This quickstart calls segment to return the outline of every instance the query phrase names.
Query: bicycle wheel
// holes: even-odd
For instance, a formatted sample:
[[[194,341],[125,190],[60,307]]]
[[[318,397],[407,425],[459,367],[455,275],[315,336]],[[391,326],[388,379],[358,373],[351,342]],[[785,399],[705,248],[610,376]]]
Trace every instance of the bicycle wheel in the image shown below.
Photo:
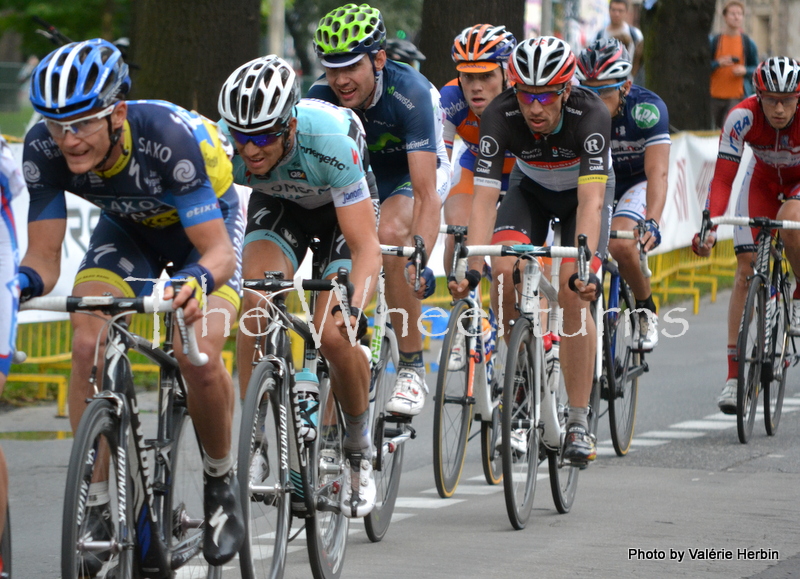
[[[288,443],[288,433],[281,430],[281,408],[286,412],[286,405],[281,405],[281,398],[272,363],[262,362],[255,369],[251,377],[243,407],[239,435],[238,462],[238,473],[243,511],[246,522],[246,537],[239,555],[241,571],[243,579],[281,578],[284,572],[290,524],[290,502],[287,492],[289,477],[287,462],[280,458],[288,456],[288,448],[281,448]]]
[[[560,459],[563,444],[558,450],[547,449],[548,467],[552,495],[557,511],[562,514],[568,513],[574,501],[577,488],[580,467],[564,464]],[[564,379],[562,374],[556,394],[556,410],[559,423],[562,432],[566,431],[568,400]]]
[[[770,344],[768,350],[768,366],[765,370],[769,375],[765,376],[762,384],[764,392],[764,410],[765,428],[768,435],[772,436],[776,434],[780,420],[782,409],[788,370],[792,356],[793,343],[788,333],[788,326],[790,318],[791,299],[787,299],[789,290],[788,285],[776,293],[775,313],[771,323],[771,327],[767,329],[771,336]],[[780,267],[777,263],[775,267]]]
[[[609,418],[612,443],[617,456],[625,456],[629,450],[634,430],[638,392],[638,370],[641,363],[641,354],[637,349],[640,332],[639,312],[635,312],[635,301],[629,286],[620,278],[617,311],[606,312],[604,316],[604,343],[607,339],[610,348],[605,348],[609,354],[604,361],[607,366],[607,375],[614,378],[609,382]]]
[[[473,415],[473,402],[467,398],[469,363],[465,337],[462,316],[469,308],[469,302],[461,300],[456,302],[451,312],[447,330],[442,344],[434,405],[433,467],[435,484],[440,498],[449,498],[453,495],[458,485],[464,464],[466,447]],[[458,339],[462,345],[462,354],[459,360],[453,360],[451,365],[451,352]]]
[[[166,542],[169,547],[173,569],[181,568],[180,577],[190,579],[208,578],[215,579],[221,576],[222,568],[209,565],[202,556],[202,549],[204,530],[204,520],[203,451],[182,396],[176,396],[173,411],[171,439],[173,443],[170,453],[169,490],[162,505],[162,518]]]
[[[600,342],[601,351],[596,352],[595,364],[593,367],[593,380],[589,403],[589,414],[587,418],[587,422],[590,434],[597,437],[599,424],[599,419],[601,415],[601,400],[608,397],[607,394],[610,387],[610,382],[607,372],[607,364],[603,363],[610,358],[610,343],[604,339]],[[597,306],[603,308],[602,300],[597,300],[590,305],[590,311],[593,319],[597,320],[596,313]],[[604,336],[608,334],[607,320],[604,316],[600,321],[603,325]],[[601,370],[598,375],[597,356],[604,356],[600,361],[600,366]]]
[[[344,483],[344,462],[343,441],[345,429],[340,407],[331,390],[329,378],[324,375],[320,377],[320,409],[324,409],[322,417],[322,425],[310,453],[308,469],[310,473],[310,493],[312,497],[311,516],[306,519],[306,537],[312,571],[315,579],[334,579],[340,576],[344,563],[349,521],[339,510],[339,491]]]
[[[502,453],[497,443],[501,436],[501,408],[500,399],[502,395],[502,382],[508,350],[504,339],[500,338],[497,343],[495,352],[493,353],[494,375],[493,381],[489,386],[492,390],[492,399],[497,402],[492,413],[491,421],[481,420],[481,461],[486,482],[491,485],[498,485],[502,480],[503,475],[502,466]]]
[[[513,528],[520,530],[526,526],[532,507],[539,462],[540,433],[538,427],[538,414],[540,389],[544,381],[543,347],[540,338],[535,337],[530,320],[519,318],[513,328],[509,344],[503,393],[503,405],[501,425],[503,442],[502,447],[504,494],[508,516]]]
[[[135,528],[132,506],[134,501],[132,496],[120,497],[118,462],[120,454],[119,441],[119,420],[113,405],[109,400],[95,399],[85,410],[77,430],[71,451],[66,482],[63,514],[61,559],[62,579],[77,579],[81,577],[114,577],[118,579],[130,579],[133,575]],[[108,501],[105,508],[100,503],[90,507],[90,483],[104,480],[108,483]],[[120,525],[120,505],[125,505],[125,525]],[[134,487],[130,483],[122,491]],[[130,482],[128,473],[122,473],[126,478]]]
[[[10,579],[12,576],[12,555],[11,534],[10,509],[7,508],[5,516],[5,522],[4,531],[1,539],[0,540],[0,579]]]
[[[391,341],[385,336],[382,343],[380,360],[373,370],[371,384],[371,398],[374,397],[372,428],[375,454],[373,460],[375,481],[377,490],[375,507],[364,519],[366,533],[371,542],[381,541],[389,527],[394,509],[401,477],[405,444],[390,445],[389,441],[401,433],[398,423],[385,415],[384,409],[392,390],[396,377],[397,362],[391,348]],[[394,331],[387,327],[387,332]]]
[[[750,282],[743,313],[743,318],[737,344],[737,353],[739,364],[737,391],[737,430],[739,441],[743,443],[747,443],[752,433],[756,412],[756,408],[762,376],[762,359],[764,350],[765,332],[765,304],[764,287],[761,278],[757,276]]]

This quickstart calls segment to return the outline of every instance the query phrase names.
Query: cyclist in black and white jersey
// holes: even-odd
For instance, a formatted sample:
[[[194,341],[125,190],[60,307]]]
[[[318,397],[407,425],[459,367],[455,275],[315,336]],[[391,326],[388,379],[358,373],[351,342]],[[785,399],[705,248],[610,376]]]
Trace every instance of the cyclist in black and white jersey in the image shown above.
[[[603,102],[591,92],[571,85],[576,63],[568,44],[553,36],[522,41],[514,50],[509,60],[508,75],[513,85],[492,101],[481,117],[480,151],[475,166],[475,191],[469,226],[469,244],[545,243],[550,220],[556,216],[562,224],[562,245],[574,245],[578,234],[587,235],[589,248],[595,253],[592,270],[596,271],[606,250],[614,183],[609,147],[611,118]],[[587,463],[596,457],[595,441],[588,433],[587,417],[592,381],[596,329],[587,308],[599,289],[599,281],[594,273],[586,285],[578,279],[574,260],[563,260],[560,273],[560,304],[564,311],[561,359],[570,406],[564,457],[575,463]],[[497,301],[497,279],[503,274],[503,310],[506,316],[514,315],[516,300],[512,277],[516,258],[493,258],[494,285],[491,300]],[[467,279],[450,287],[455,297],[461,297],[480,282],[482,257],[470,258]],[[507,193],[499,209],[496,205],[500,192],[504,155],[506,149],[518,158]]]

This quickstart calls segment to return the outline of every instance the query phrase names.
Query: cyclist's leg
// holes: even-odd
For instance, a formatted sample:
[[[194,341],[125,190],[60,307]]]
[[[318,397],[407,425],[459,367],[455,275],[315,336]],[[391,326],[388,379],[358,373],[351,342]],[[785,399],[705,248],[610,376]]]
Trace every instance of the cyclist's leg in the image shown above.
[[[425,369],[422,352],[422,334],[416,325],[421,315],[421,302],[414,294],[405,277],[406,260],[391,256],[385,256],[383,262],[386,280],[385,289],[387,304],[391,311],[391,320],[397,336],[400,355],[398,374],[393,393],[387,404],[387,412],[412,416],[419,414],[424,404],[428,390],[425,380]],[[410,181],[397,187],[381,204],[381,217],[379,227],[379,238],[381,243],[393,245],[413,245],[411,226],[414,204]]]
[[[610,239],[608,245],[608,251],[617,263],[621,274],[631,288],[637,302],[645,301],[651,297],[650,279],[644,277],[640,269],[638,244],[637,240]],[[634,229],[638,221],[643,220],[645,216],[647,182],[643,181],[627,190],[618,201],[612,218],[611,229],[630,231]]]
[[[781,231],[781,236],[784,241],[786,254],[796,279],[800,279],[797,274],[800,270],[800,231],[785,229]],[[777,213],[777,219],[785,220],[800,221],[800,184],[796,184],[786,195],[786,200]],[[791,329],[791,335],[800,335],[800,281],[794,288],[790,325]]]
[[[308,245],[308,238],[303,232],[296,215],[303,211],[294,203],[257,193],[250,196],[248,208],[248,221],[242,253],[243,271],[243,279],[258,279],[263,277],[265,271],[282,271],[286,279],[291,279],[305,256]],[[259,298],[250,291],[245,291],[243,297],[240,330],[237,334],[237,358],[238,364],[240,397],[244,399],[253,368],[252,363],[257,335],[266,330],[265,320],[260,311]],[[280,231],[284,230],[297,243],[293,244]]]

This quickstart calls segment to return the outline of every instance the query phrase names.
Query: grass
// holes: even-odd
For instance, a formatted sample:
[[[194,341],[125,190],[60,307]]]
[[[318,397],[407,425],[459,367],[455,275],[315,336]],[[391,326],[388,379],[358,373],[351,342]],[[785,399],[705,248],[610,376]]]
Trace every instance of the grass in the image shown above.
[[[25,129],[33,113],[33,109],[29,106],[25,106],[16,111],[0,111],[0,131],[7,137],[13,137],[9,140],[23,139],[25,133]]]

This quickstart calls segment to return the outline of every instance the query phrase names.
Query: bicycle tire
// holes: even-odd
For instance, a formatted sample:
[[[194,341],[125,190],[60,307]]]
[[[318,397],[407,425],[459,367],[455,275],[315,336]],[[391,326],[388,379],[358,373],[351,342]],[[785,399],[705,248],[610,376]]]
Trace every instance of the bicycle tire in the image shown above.
[[[504,366],[507,356],[507,348],[505,340],[501,338],[497,342],[496,349],[493,353],[494,375],[493,381],[489,386],[492,391],[492,401],[498,403],[494,406],[491,421],[481,420],[481,462],[485,479],[488,485],[498,485],[502,480],[503,475],[502,466],[502,453],[497,443],[501,436],[501,409],[502,388],[499,384],[504,375]]]
[[[343,441],[345,429],[341,409],[331,390],[329,377],[323,374],[320,378],[320,430],[311,448],[305,480],[307,495],[311,495],[313,504],[310,509],[311,514],[306,520],[306,540],[312,572],[315,579],[337,579],[341,574],[345,558],[349,521],[338,508],[339,492],[344,483],[344,462]],[[322,501],[336,504],[333,510],[322,510],[318,507]]]
[[[576,493],[580,468],[572,465],[563,463],[560,459],[563,445],[558,450],[547,449],[548,466],[551,491],[555,507],[560,514],[567,514],[571,509]],[[562,432],[566,431],[568,400],[563,374],[559,382],[559,387],[555,393],[556,401],[557,416]]]
[[[374,405],[374,414],[371,427],[374,443],[373,469],[377,491],[375,507],[364,519],[366,533],[371,542],[381,542],[389,527],[397,498],[402,470],[405,444],[402,443],[391,448],[384,449],[384,440],[393,437],[391,431],[395,429],[392,422],[387,423],[384,409],[391,393],[396,377],[398,360],[394,358],[389,337],[384,337],[382,342],[380,360],[373,370],[372,377],[371,396],[375,396]],[[391,328],[386,327],[386,332],[394,332]]]
[[[788,331],[791,302],[788,283],[782,282],[783,276],[777,271],[773,278],[775,284],[779,289],[776,294],[775,317],[772,322],[772,327],[767,330],[771,333],[771,339],[768,355],[769,365],[766,369],[769,375],[764,377],[763,384],[763,402],[766,434],[773,437],[777,432],[782,412],[788,369],[791,362],[791,351],[794,345]],[[774,262],[776,267],[780,267],[780,262]]]
[[[12,553],[10,512],[10,508],[7,507],[5,515],[5,522],[3,534],[0,540],[0,579],[11,579],[12,575]]]
[[[610,357],[610,348],[607,341],[602,340],[600,344],[603,352],[595,352],[595,363],[593,366],[593,379],[589,402],[589,413],[587,417],[587,422],[589,433],[597,439],[599,425],[599,421],[601,414],[601,400],[608,397],[603,395],[604,389],[607,393],[610,387],[607,372],[607,366],[603,361]],[[591,303],[590,310],[593,319],[596,319],[596,310],[598,306],[602,308],[602,303],[599,299]],[[605,336],[608,330],[607,321],[604,316],[600,321],[603,325],[603,330]],[[603,356],[600,362],[601,373],[597,375],[597,356]]]
[[[119,517],[119,492],[116,468],[119,453],[119,420],[112,402],[96,398],[86,408],[77,429],[71,451],[66,482],[63,511],[61,557],[62,579],[77,579],[84,576],[94,576],[100,573],[120,579],[131,579],[133,575],[135,530],[132,506],[134,497],[127,497],[126,527],[120,532]],[[109,483],[109,504],[110,518],[93,528],[101,527],[107,533],[108,539],[125,545],[119,553],[96,551],[91,555],[82,555],[78,548],[79,540],[88,536],[97,539],[88,528],[87,490],[95,472],[95,467],[101,468]],[[98,463],[98,455],[105,458]],[[130,483],[129,473],[124,474]],[[131,484],[126,484],[126,488],[133,488]],[[119,532],[125,533],[121,538]]]
[[[281,448],[288,440],[288,433],[282,431],[282,425],[288,427],[285,414],[289,410],[279,390],[272,363],[264,361],[257,365],[251,376],[242,410],[239,436],[238,459],[238,476],[244,517],[247,522],[245,540],[239,554],[242,579],[278,579],[284,575],[290,526],[290,502],[287,490],[289,485],[288,448]],[[253,492],[251,486],[256,484],[273,488],[274,492],[269,495]],[[283,424],[280,417],[283,411],[284,415]]]
[[[535,336],[529,319],[519,318],[513,328],[509,342],[503,393],[503,405],[501,425],[503,442],[502,447],[504,495],[508,516],[513,527],[518,530],[524,529],[530,516],[533,502],[539,463],[540,432],[538,426],[538,415],[540,390],[545,379],[544,373],[543,346],[540,338]],[[512,434],[517,436],[512,443]]]
[[[457,369],[450,370],[450,353],[456,342],[458,333],[465,330],[459,323],[464,312],[470,308],[469,302],[460,299],[453,306],[441,350],[434,406],[433,465],[435,485],[440,498],[449,498],[453,496],[459,483],[466,455],[466,448],[473,416],[474,403],[467,399],[468,375],[470,366],[467,357],[465,336],[464,345],[463,366]]]
[[[630,371],[635,370],[641,365],[642,354],[637,349],[640,333],[640,321],[632,291],[624,280],[620,277],[618,312],[606,312],[604,316],[604,349],[608,355],[604,356],[608,376],[613,377],[609,385],[609,418],[612,443],[616,454],[621,457],[628,453],[634,432],[638,394],[638,373],[631,378]]]
[[[762,379],[762,362],[765,340],[765,302],[764,287],[761,277],[757,276],[751,280],[747,293],[740,332],[737,341],[737,353],[739,364],[737,387],[737,432],[740,443],[747,443],[752,433],[756,413],[756,409],[760,386]]]
[[[203,450],[191,419],[182,397],[176,397],[172,414],[171,433],[167,438],[172,441],[170,453],[169,489],[163,502],[161,517],[165,539],[169,549],[173,570],[181,567],[181,577],[188,579],[202,578],[215,579],[221,577],[222,568],[210,565],[203,559],[202,550],[204,530],[204,477]]]

